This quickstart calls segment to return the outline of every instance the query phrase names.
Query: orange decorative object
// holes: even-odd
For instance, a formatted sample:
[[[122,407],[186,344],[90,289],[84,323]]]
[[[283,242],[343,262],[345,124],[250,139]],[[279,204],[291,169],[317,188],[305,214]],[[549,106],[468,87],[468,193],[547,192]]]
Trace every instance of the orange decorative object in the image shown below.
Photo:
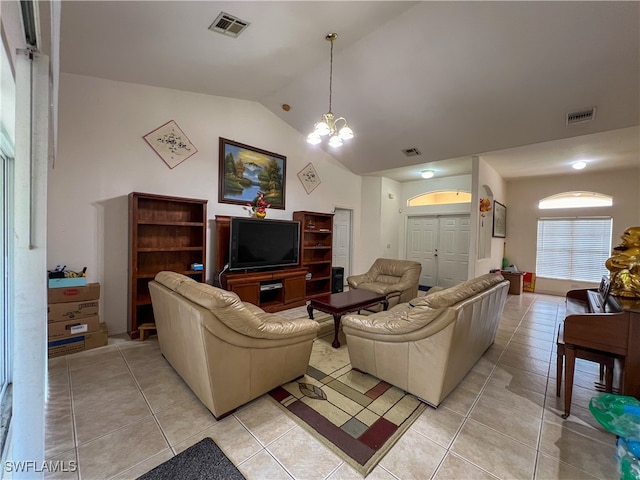
[[[262,219],[266,217],[266,208],[271,207],[271,204],[267,203],[264,199],[264,193],[260,191],[256,197],[251,204],[248,204],[251,208],[256,218]]]
[[[491,202],[489,198],[481,198],[480,201],[480,209],[482,220],[482,226],[484,226],[483,220],[486,215],[484,214],[487,212],[491,210],[492,209],[491,204]]]

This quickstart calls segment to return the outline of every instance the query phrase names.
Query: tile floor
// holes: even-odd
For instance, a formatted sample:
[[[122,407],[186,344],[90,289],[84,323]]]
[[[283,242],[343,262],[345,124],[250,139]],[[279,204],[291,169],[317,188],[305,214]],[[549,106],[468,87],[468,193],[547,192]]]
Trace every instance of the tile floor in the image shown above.
[[[562,400],[555,397],[555,329],[564,316],[564,298],[534,294],[508,297],[495,343],[438,409],[428,408],[369,475],[368,479],[618,479],[614,454],[615,437],[599,426],[586,407],[594,394],[593,381],[597,379],[597,365],[578,360],[571,417],[562,420]],[[49,361],[46,446],[47,460],[78,461],[79,471],[66,473],[60,478],[97,479],[133,479],[209,435],[248,479],[354,479],[362,477],[315,439],[264,396],[237,410],[234,414],[218,422],[195,397],[161,355],[154,337],[144,342],[112,339],[106,347]],[[326,348],[332,335],[317,339],[313,349]],[[305,307],[282,313],[293,318],[305,315]],[[343,345],[336,355],[344,355],[347,347]]]

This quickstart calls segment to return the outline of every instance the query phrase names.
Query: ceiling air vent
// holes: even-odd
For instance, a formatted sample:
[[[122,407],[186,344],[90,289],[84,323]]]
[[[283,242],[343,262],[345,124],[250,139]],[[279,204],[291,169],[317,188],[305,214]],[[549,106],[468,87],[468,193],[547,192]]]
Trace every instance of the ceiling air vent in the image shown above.
[[[209,30],[230,36],[236,37],[251,24],[225,12],[221,12],[214,22],[210,25]]]
[[[566,119],[566,124],[568,125],[588,122],[594,119],[596,112],[596,107],[590,107],[592,108],[585,109],[580,111],[568,113]]]
[[[402,152],[408,157],[417,156],[421,155],[421,153],[418,149],[414,147],[414,148],[403,149]]]

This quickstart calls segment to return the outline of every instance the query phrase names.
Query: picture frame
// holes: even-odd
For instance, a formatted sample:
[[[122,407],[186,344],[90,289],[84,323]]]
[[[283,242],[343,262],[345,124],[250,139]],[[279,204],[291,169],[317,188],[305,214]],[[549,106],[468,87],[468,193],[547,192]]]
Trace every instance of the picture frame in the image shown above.
[[[260,192],[264,193],[264,200],[274,209],[285,209],[286,165],[286,157],[282,155],[220,137],[219,142],[219,203],[242,205],[252,204]]]
[[[308,163],[298,174],[298,176],[307,194],[310,194],[321,182],[321,181],[312,163]]]
[[[165,123],[142,137],[156,153],[165,163],[171,170],[191,156],[198,152],[197,148],[193,145],[186,135],[173,119]]]
[[[493,217],[493,221],[492,236],[499,238],[506,238],[506,206],[494,200]]]

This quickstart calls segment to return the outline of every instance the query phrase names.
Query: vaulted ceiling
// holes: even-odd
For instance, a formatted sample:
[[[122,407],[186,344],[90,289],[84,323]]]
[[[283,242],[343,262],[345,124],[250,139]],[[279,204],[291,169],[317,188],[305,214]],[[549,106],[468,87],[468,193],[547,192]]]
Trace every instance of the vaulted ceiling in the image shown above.
[[[509,179],[524,176],[567,173],[572,162],[582,158],[589,163],[587,171],[640,165],[640,2],[450,2],[354,1],[297,2],[121,1],[63,1],[62,8],[60,71],[259,102],[305,136],[328,108],[330,44],[323,38],[335,31],[332,108],[336,115],[346,117],[357,136],[338,150],[320,145],[308,148],[324,148],[356,174],[382,174],[400,181],[417,180],[420,170],[431,167],[441,176],[470,172],[470,156],[480,155]],[[251,23],[237,38],[207,30],[221,11]],[[566,125],[566,114],[596,106],[596,117],[589,122]],[[404,156],[402,149],[417,148],[421,156]]]

